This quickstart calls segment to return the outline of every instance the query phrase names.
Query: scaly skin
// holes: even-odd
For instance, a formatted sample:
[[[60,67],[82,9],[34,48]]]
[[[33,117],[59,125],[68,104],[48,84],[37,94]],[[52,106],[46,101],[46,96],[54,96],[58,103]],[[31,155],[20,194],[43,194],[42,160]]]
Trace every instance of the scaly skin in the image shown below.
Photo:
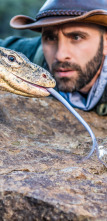
[[[29,59],[24,55],[22,53],[16,52],[12,50],[1,47],[0,48],[0,90],[7,91],[16,94],[29,97],[39,97],[48,96],[49,94],[49,92],[44,88],[48,87],[51,88],[55,87],[55,81],[52,77],[50,73],[41,67],[29,61]]]

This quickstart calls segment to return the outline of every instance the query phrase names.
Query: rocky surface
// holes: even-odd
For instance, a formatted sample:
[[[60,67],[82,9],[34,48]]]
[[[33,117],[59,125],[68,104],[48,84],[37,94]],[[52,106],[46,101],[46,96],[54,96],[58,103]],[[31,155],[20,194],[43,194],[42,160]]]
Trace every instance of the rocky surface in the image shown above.
[[[107,221],[107,200],[106,202],[107,175],[105,166],[99,162],[95,153],[88,161],[81,161],[79,160],[89,152],[91,145],[91,138],[85,129],[67,109],[58,101],[53,98],[49,97],[41,99],[36,99],[26,98],[2,92],[0,96],[0,221],[51,221],[84,221],[97,220]],[[87,113],[79,110],[77,110],[89,125],[95,134],[100,145],[106,148],[107,144],[107,117],[98,117],[96,113],[92,112]]]

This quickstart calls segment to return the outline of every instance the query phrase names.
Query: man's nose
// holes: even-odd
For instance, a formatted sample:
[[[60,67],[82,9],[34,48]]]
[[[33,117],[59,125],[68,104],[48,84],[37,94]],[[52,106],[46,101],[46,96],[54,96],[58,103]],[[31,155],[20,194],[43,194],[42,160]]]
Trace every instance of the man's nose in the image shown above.
[[[67,42],[67,39],[63,39],[65,40],[61,40],[58,42],[56,52],[55,59],[62,62],[65,61],[72,59],[71,58],[71,50],[70,46]]]

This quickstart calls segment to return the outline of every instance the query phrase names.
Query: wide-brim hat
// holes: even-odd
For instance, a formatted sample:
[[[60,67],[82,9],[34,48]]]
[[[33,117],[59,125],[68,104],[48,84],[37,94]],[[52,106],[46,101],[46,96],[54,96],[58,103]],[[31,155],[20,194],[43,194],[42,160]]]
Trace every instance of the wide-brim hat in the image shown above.
[[[36,18],[32,18],[28,16],[22,15],[18,15],[13,17],[10,22],[10,26],[16,29],[29,29],[33,30],[38,31],[40,32],[43,27],[45,27],[63,24],[73,22],[80,22],[96,24],[103,26],[107,26],[107,0],[91,0],[87,2],[88,1],[78,0],[70,0],[64,1],[66,0],[47,0],[40,10],[36,16]]]

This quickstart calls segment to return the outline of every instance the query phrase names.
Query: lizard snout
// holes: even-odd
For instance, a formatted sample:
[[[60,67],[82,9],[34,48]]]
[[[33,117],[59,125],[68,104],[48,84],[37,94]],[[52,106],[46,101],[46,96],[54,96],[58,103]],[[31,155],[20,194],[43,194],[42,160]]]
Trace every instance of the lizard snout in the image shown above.
[[[54,88],[56,86],[56,82],[55,80],[49,72],[43,68],[37,65],[35,65],[36,69],[34,72],[34,73],[31,78],[32,83],[34,83],[40,86],[45,87],[49,87],[50,89],[50,87]],[[33,80],[32,78],[33,76]]]

